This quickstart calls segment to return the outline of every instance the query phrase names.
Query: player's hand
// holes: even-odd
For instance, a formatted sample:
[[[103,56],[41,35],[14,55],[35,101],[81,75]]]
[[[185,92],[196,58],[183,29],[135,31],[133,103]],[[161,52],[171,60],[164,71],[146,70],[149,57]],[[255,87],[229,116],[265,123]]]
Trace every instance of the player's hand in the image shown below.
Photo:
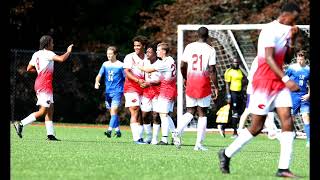
[[[140,84],[140,86],[141,88],[145,88],[150,86],[150,84],[146,82],[144,82]]]
[[[301,101],[308,101],[310,97],[310,95],[308,94],[306,94],[301,97]]]
[[[294,43],[294,42],[298,34],[299,30],[298,26],[292,26],[292,28],[290,30],[289,35],[292,42],[290,43]]]
[[[72,44],[68,46],[67,51],[67,52],[71,52],[72,50],[73,44]]]
[[[285,84],[287,88],[289,88],[290,91],[296,91],[300,90],[299,86],[292,80],[288,80]]]
[[[96,88],[94,89],[99,89],[100,83],[98,82],[96,82],[94,87]]]

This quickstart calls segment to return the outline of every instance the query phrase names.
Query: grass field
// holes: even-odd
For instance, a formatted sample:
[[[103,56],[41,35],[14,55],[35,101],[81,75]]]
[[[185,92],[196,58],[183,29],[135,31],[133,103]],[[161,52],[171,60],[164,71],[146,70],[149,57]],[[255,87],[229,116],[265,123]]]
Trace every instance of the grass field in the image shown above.
[[[226,138],[223,138],[218,134],[211,132],[207,133],[204,145],[210,150],[205,152],[197,151],[192,150],[196,139],[196,132],[184,132],[182,149],[176,149],[175,146],[141,145],[137,145],[132,142],[131,131],[122,127],[122,138],[107,138],[103,133],[106,126],[95,127],[85,126],[81,127],[77,126],[55,126],[57,137],[63,141],[55,142],[46,141],[46,131],[44,126],[31,125],[24,128],[22,140],[17,136],[14,128],[11,128],[11,179],[16,180],[54,180],[61,179],[65,180],[96,179],[131,179],[179,179],[183,180],[214,179],[218,180],[253,179],[281,179],[274,176],[277,169],[279,153],[279,142],[276,140],[269,140],[265,135],[261,135],[254,139],[242,149],[242,151],[234,156],[231,161],[231,174],[227,175],[223,175],[219,170],[217,154],[218,150],[230,144],[233,141],[228,134]],[[305,140],[300,139],[296,139],[294,146],[294,153],[291,166],[291,170],[305,179],[309,179],[309,149],[305,147]]]

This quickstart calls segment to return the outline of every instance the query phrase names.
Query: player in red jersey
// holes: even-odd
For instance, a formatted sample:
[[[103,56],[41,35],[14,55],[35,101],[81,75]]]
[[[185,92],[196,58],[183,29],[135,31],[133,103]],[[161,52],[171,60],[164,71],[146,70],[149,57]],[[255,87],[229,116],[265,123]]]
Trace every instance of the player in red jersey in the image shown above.
[[[214,85],[214,89],[213,100],[216,100],[218,96],[218,87],[215,64],[216,64],[216,50],[206,42],[209,37],[207,27],[200,27],[197,32],[199,37],[198,41],[190,43],[185,47],[181,61],[181,72],[183,77],[186,82],[186,103],[187,111],[182,117],[182,126],[177,128],[176,132],[174,134],[174,140],[179,140],[174,142],[177,148],[180,148],[181,142],[181,135],[184,129],[190,122],[193,118],[196,110],[198,114],[197,137],[195,145],[194,150],[207,150],[207,148],[202,145],[202,143],[205,137],[207,122],[207,118],[206,113],[207,109],[210,105],[212,93],[210,78]]]
[[[142,66],[147,59],[146,55],[144,54],[144,50],[147,43],[147,38],[143,36],[137,36],[133,38],[133,44],[134,52],[130,53],[125,56],[124,61],[123,67],[126,75],[124,86],[125,107],[128,107],[131,115],[130,122],[131,132],[132,130],[133,141],[137,144],[145,144],[142,137],[143,133],[143,129],[141,117],[141,109],[140,111],[141,98],[143,93],[143,89],[141,85],[144,83],[144,72],[139,69],[138,66]]]
[[[25,126],[31,123],[44,116],[45,116],[45,124],[47,132],[47,140],[59,141],[55,136],[53,121],[53,115],[54,109],[53,102],[53,91],[52,84],[54,68],[54,61],[63,62],[67,60],[72,51],[73,43],[68,47],[66,52],[62,55],[56,55],[53,51],[53,47],[54,45],[52,36],[45,35],[40,38],[40,47],[38,51],[34,53],[27,67],[27,72],[37,72],[37,77],[35,81],[34,89],[36,93],[37,99],[38,99],[36,105],[40,106],[38,111],[32,113],[21,121],[17,121],[13,124],[19,137],[22,138],[22,131]]]
[[[280,119],[282,131],[279,138],[280,142],[280,157],[276,176],[293,178],[297,177],[289,169],[291,158],[293,151],[293,143],[295,135],[293,125],[294,125],[290,113],[292,105],[290,91],[295,91],[299,89],[299,86],[287,76],[285,74],[282,68],[285,61],[290,62],[293,54],[295,43],[299,30],[295,23],[301,10],[298,5],[294,3],[288,3],[282,7],[281,12],[277,19],[269,23],[261,30],[258,41],[258,51],[257,55],[258,59],[258,67],[253,76],[252,84],[253,92],[250,97],[249,108],[250,113],[252,113],[252,124],[248,129],[244,129],[242,133],[225,149],[222,149],[217,153],[220,161],[220,170],[224,173],[230,173],[229,165],[231,157],[234,155],[255,136],[259,134],[263,128],[268,112],[275,109]]]

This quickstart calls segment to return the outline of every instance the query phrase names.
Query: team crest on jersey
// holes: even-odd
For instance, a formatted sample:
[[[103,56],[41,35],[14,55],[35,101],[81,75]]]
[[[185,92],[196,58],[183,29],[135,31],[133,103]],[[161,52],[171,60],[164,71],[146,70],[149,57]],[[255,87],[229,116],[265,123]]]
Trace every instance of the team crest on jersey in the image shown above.
[[[47,100],[46,103],[49,104],[50,104],[50,100]]]
[[[133,99],[132,101],[133,103],[137,102],[137,99]]]
[[[258,108],[263,109],[265,108],[265,105],[264,104],[260,104],[259,103]]]

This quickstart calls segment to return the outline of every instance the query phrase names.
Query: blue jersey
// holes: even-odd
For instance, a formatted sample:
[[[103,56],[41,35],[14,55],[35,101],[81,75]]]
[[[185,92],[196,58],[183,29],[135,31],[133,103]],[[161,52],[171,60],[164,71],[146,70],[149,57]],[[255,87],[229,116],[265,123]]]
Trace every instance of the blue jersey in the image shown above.
[[[287,74],[290,78],[290,79],[294,81],[299,85],[300,89],[297,93],[306,94],[308,93],[307,81],[308,82],[310,78],[310,67],[307,65],[303,67],[296,63],[289,66],[286,71],[286,76]]]
[[[99,75],[105,79],[105,89],[106,93],[123,92],[123,91],[125,76],[123,65],[123,63],[117,60],[116,62],[112,63],[111,61],[107,61],[103,63],[99,71]]]

